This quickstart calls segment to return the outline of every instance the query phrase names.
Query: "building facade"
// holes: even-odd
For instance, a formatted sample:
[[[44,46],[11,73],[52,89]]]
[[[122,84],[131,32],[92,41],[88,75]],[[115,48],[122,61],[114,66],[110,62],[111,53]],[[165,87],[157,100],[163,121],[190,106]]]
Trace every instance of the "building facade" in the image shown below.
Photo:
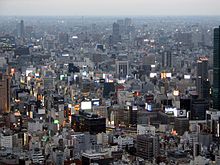
[[[214,54],[213,59],[214,57],[213,62],[213,108],[217,110],[220,110],[220,26],[219,28],[215,28],[214,31],[214,52],[213,52]]]
[[[5,76],[1,74],[0,75],[0,113],[5,113],[10,112],[10,81],[9,77]]]

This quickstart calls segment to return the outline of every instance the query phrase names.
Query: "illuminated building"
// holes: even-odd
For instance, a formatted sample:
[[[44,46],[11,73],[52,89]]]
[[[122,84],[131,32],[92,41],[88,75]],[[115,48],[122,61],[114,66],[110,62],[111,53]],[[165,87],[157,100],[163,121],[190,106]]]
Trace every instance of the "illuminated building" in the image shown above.
[[[15,49],[16,44],[15,43],[15,37],[7,35],[0,37],[0,47],[1,49],[6,51],[10,51],[14,49]]]
[[[0,113],[10,112],[10,81],[9,77],[5,76],[0,73]]]

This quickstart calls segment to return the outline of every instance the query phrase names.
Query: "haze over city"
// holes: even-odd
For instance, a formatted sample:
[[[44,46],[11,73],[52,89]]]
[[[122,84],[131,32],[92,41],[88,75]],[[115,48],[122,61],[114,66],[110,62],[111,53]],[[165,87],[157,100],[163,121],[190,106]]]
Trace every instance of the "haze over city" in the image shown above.
[[[220,165],[220,0],[0,0],[0,165],[168,165]]]
[[[218,0],[0,0],[0,15],[12,15],[17,16],[22,15],[22,16],[26,15],[30,16],[31,15],[46,15],[61,16],[65,15],[72,16],[79,16],[83,15],[96,16],[114,16],[127,15],[131,16],[138,15],[191,15],[220,15],[220,9],[219,11],[220,1]]]

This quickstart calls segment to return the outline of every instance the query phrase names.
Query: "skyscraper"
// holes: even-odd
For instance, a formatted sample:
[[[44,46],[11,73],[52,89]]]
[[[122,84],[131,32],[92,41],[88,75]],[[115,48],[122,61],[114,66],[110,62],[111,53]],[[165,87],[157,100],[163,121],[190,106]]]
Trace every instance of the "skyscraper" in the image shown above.
[[[22,19],[19,24],[18,22],[17,30],[18,34],[17,33],[18,37],[24,37],[24,22]]]
[[[214,31],[214,50],[213,54],[214,52],[213,59],[214,57],[213,62],[214,62],[213,65],[213,108],[217,110],[220,110],[220,26],[219,28],[215,28]]]
[[[124,79],[128,76],[129,72],[129,64],[128,60],[124,60],[122,61],[116,60],[116,73],[118,77],[118,78],[123,79]]]
[[[10,110],[10,79],[6,76],[4,76],[4,75],[0,73],[0,114],[7,112],[11,111]]]
[[[173,64],[172,60],[172,56],[171,51],[164,51],[162,55],[162,67],[164,67],[171,68]]]
[[[208,58],[204,57],[200,57],[198,61],[197,62],[197,82],[196,87],[197,85],[197,91],[200,98],[205,98],[206,100],[209,96],[209,89],[208,72]]]
[[[115,43],[120,42],[121,38],[120,33],[120,25],[117,23],[113,23],[113,27],[112,40],[113,44],[117,44]]]
[[[153,160],[153,158],[156,158],[159,154],[160,147],[159,144],[159,140],[158,136],[144,135],[138,135],[137,138],[137,155],[142,158],[149,160]]]
[[[117,23],[119,26],[119,34],[123,34],[125,30],[125,24],[123,19],[119,19],[118,21],[117,19]]]
[[[58,36],[60,44],[64,44],[62,45],[68,44],[69,40],[69,35],[67,33],[61,32],[61,34],[60,32]]]

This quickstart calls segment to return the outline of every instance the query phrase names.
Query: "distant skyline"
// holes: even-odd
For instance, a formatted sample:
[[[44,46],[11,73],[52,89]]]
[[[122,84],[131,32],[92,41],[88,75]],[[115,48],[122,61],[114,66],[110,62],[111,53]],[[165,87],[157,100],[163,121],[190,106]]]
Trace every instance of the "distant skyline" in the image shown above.
[[[169,16],[180,15],[220,15],[220,0],[0,0],[0,15],[26,16],[40,16],[44,15],[53,16],[79,16],[83,15],[94,16],[117,16],[126,15],[133,16],[140,15],[144,16],[151,15],[165,15]]]

